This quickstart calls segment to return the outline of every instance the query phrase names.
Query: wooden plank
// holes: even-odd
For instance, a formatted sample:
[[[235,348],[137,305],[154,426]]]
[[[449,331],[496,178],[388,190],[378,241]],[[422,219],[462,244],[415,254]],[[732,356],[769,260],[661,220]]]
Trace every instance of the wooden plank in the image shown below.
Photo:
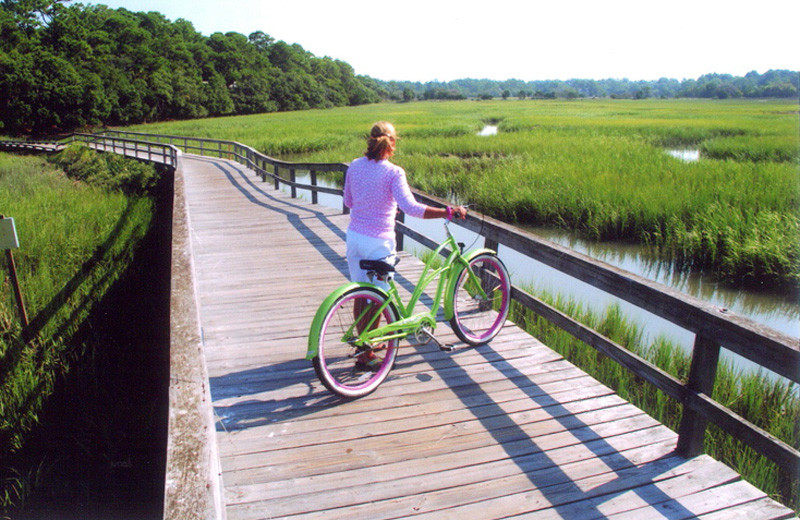
[[[406,494],[420,494],[419,486],[406,491],[392,488],[396,482],[400,486],[414,486],[414,480],[424,475],[433,475],[436,480],[445,477],[451,481],[446,485],[442,482],[435,483],[439,489],[461,485],[458,479],[466,479],[472,482],[489,481],[500,476],[509,477],[520,474],[519,465],[507,463],[507,459],[499,458],[490,446],[469,451],[460,456],[449,454],[427,458],[423,466],[416,460],[408,460],[381,466],[375,470],[369,470],[369,483],[378,487],[383,483],[388,484],[385,496],[397,497]],[[265,486],[245,485],[228,488],[232,493],[227,498],[229,505],[238,504],[244,505],[271,499],[289,499],[296,496],[295,502],[302,502],[304,498],[297,495],[314,495],[363,486],[365,482],[364,470],[358,469],[338,473],[334,479],[312,477],[270,482],[268,498],[264,493]],[[571,479],[609,472],[613,466],[615,471],[640,465],[644,462],[668,456],[672,450],[670,443],[655,443],[617,452],[599,453],[592,457],[582,459],[560,466],[562,472],[569,475]],[[317,497],[317,501],[327,505],[327,501]],[[430,486],[434,478],[429,478]],[[371,496],[373,500],[379,497]]]
[[[636,468],[636,464],[618,465],[614,455],[586,458],[556,467],[544,456],[531,457],[528,461],[517,461],[524,466],[501,461],[485,463],[479,466],[459,467],[443,470],[425,480],[416,475],[406,478],[401,475],[393,479],[381,469],[373,474],[381,481],[340,489],[328,489],[303,495],[301,501],[288,497],[281,499],[266,499],[255,497],[253,501],[229,508],[243,518],[259,518],[264,509],[279,517],[318,517],[348,510],[356,514],[362,509],[373,518],[424,516],[427,512],[439,517],[444,511],[452,519],[465,502],[479,503],[480,514],[464,518],[489,518],[497,515],[487,514],[492,500],[511,495],[530,492],[533,487],[532,480],[546,482],[548,487],[569,486],[576,482],[616,478],[616,474]],[[631,459],[648,452],[666,454],[663,444],[624,451]],[[325,509],[310,511],[322,504]]]
[[[771,499],[766,497],[762,497],[755,500],[737,505],[728,507],[724,509],[701,515],[697,518],[704,520],[751,520],[755,519],[766,520],[796,520],[797,518],[794,513]]]

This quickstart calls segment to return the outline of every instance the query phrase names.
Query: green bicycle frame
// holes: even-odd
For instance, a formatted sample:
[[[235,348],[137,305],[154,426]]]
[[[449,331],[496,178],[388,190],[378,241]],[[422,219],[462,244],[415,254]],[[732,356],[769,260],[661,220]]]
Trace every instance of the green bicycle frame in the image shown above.
[[[448,237],[437,248],[426,263],[419,281],[416,286],[407,305],[403,305],[394,280],[388,281],[388,292],[370,283],[350,283],[342,285],[331,293],[320,306],[313,320],[308,340],[308,350],[306,358],[310,360],[318,355],[319,347],[318,343],[320,331],[328,309],[344,294],[358,287],[367,287],[376,289],[386,296],[384,303],[377,310],[365,309],[364,313],[373,312],[373,317],[354,343],[358,345],[377,344],[395,339],[402,339],[425,325],[434,330],[440,305],[444,295],[444,317],[449,320],[454,314],[454,300],[455,286],[462,270],[467,269],[471,282],[470,286],[474,287],[481,297],[487,298],[476,275],[469,267],[470,260],[479,254],[495,252],[488,249],[474,250],[463,256],[454,237],[448,231]],[[414,309],[428,285],[438,278],[435,296],[430,311],[414,314]],[[400,317],[397,321],[370,330],[372,325],[389,305],[393,306]],[[444,263],[438,268],[432,266],[443,250],[449,247],[450,251]],[[346,332],[353,338],[353,329]],[[359,321],[362,317],[358,317],[354,323]]]

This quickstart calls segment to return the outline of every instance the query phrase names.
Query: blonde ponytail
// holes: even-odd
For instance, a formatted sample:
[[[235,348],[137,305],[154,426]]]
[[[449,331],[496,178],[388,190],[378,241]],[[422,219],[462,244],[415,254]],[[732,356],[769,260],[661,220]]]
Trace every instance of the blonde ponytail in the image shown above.
[[[367,151],[365,155],[372,160],[383,160],[388,158],[394,153],[395,147],[395,143],[397,138],[395,129],[391,123],[385,121],[381,121],[374,124],[371,129],[370,134],[367,140]]]

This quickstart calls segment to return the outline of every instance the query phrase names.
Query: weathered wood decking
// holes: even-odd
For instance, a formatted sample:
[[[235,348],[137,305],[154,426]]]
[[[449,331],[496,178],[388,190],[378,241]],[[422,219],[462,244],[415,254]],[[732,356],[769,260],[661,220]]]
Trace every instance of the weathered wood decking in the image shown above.
[[[403,349],[391,378],[372,395],[350,403],[333,397],[319,384],[305,354],[308,327],[321,298],[346,279],[344,233],[348,218],[337,211],[287,197],[235,162],[184,155],[183,164],[203,340],[215,416],[227,518],[443,518],[476,519],[518,516],[525,518],[669,518],[793,518],[793,514],[741,479],[735,472],[705,455],[688,460],[674,454],[676,435],[567,362],[532,337],[510,324],[492,344],[445,354],[432,345]],[[410,288],[417,280],[421,264],[406,257],[400,266],[400,284]],[[455,342],[445,323],[436,332],[447,341]]]

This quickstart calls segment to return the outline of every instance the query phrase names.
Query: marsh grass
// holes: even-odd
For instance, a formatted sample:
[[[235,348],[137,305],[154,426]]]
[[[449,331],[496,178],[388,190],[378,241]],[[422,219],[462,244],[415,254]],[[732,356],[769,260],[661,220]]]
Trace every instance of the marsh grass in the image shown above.
[[[402,141],[393,160],[405,168],[413,186],[438,196],[470,201],[486,213],[512,223],[561,226],[589,239],[629,241],[648,245],[654,256],[673,263],[677,269],[703,271],[736,285],[781,288],[800,286],[800,204],[800,148],[797,137],[800,130],[794,101],[626,100],[531,100],[523,101],[472,101],[390,104],[142,125],[133,130],[241,141],[275,157],[306,161],[347,162],[364,153],[364,137],[374,120],[388,119],[397,127]],[[695,147],[703,150],[704,160],[688,164],[665,154],[664,147]],[[476,134],[488,121],[499,124],[499,134],[482,138]]]
[[[79,334],[84,320],[126,268],[137,246],[149,228],[153,213],[152,199],[138,195],[129,195],[72,179],[41,157],[0,154],[0,207],[5,215],[14,217],[20,244],[14,255],[30,323],[24,339],[8,280],[5,275],[0,300],[0,466],[4,469],[0,486],[0,505],[7,505],[24,491],[26,475],[9,474],[9,461],[24,447],[26,436],[38,419],[58,380],[69,372],[71,364],[84,353]]]
[[[678,430],[682,413],[680,404],[587,345],[532,312],[513,303],[511,319],[565,358],[674,431]],[[762,373],[734,370],[731,363],[723,361],[720,365],[712,398],[793,447],[800,448],[800,398],[796,386]],[[641,328],[624,317],[617,305],[610,305],[604,313],[593,312],[572,300],[544,293],[538,297],[681,380],[686,381],[691,360],[689,354],[666,338],[660,337],[647,344],[643,342]],[[789,481],[787,476],[777,465],[711,424],[706,435],[704,451],[713,457],[729,465],[747,480],[774,498],[797,511],[800,507],[800,483]]]

